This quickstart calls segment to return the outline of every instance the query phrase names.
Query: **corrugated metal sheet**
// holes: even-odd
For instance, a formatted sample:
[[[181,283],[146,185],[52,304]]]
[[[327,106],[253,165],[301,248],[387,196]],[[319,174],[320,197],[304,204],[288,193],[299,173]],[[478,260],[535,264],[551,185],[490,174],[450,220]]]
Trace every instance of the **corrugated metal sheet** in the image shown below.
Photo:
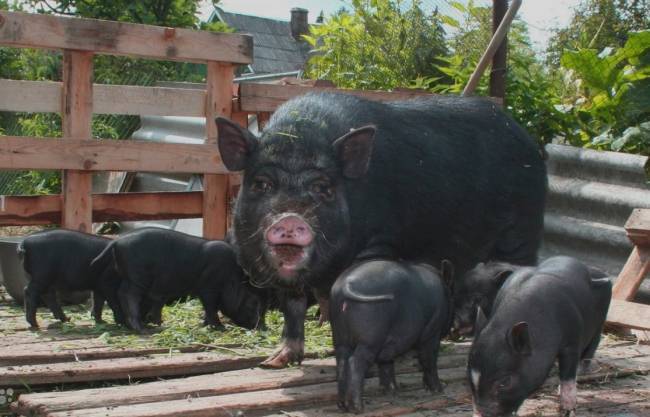
[[[541,257],[563,254],[574,256],[613,275],[618,275],[633,247],[627,237],[623,226],[634,208],[650,208],[650,188],[645,170],[648,163],[648,157],[621,153],[598,151],[551,144],[546,147],[549,157],[547,162],[549,177],[549,193],[546,210],[544,242]],[[646,281],[642,287],[643,296],[650,294],[650,282]]]
[[[546,209],[544,243],[540,254],[542,258],[558,254],[573,256],[616,276],[625,262],[632,248],[623,227],[633,208],[650,208],[650,189],[645,170],[648,161],[648,157],[611,152],[605,152],[551,144],[546,147],[549,157],[547,163],[549,175],[549,195]],[[204,139],[204,118],[150,116],[142,118],[142,127],[132,135],[134,139],[168,142],[201,143]],[[186,175],[166,176],[145,173],[137,175],[132,182],[131,191],[195,190],[201,188],[200,178]],[[201,219],[186,219],[185,220],[157,222],[164,227],[170,227],[196,235],[201,235]],[[127,224],[127,228],[151,224],[151,222],[135,222]],[[650,281],[643,285],[644,293],[650,294]],[[253,119],[250,126],[257,126]]]

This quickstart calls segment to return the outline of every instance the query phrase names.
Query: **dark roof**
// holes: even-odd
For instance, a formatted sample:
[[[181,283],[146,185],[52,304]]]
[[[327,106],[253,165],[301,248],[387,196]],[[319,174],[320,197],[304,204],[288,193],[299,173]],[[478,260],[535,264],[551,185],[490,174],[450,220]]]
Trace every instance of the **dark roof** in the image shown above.
[[[288,72],[303,69],[309,49],[308,45],[304,42],[295,40],[291,35],[290,22],[227,12],[217,7],[210,20],[217,19],[224,22],[240,33],[247,33],[253,35],[254,49],[254,58],[251,66],[254,74],[258,75]]]

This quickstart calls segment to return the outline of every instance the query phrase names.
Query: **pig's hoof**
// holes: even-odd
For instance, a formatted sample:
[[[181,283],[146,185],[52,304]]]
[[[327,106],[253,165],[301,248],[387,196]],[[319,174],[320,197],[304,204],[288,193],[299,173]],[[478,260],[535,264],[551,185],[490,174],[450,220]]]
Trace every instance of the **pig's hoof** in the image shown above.
[[[340,410],[344,412],[346,412],[348,411],[347,406],[345,402],[346,401],[340,400],[338,402],[337,400],[337,405]]]
[[[225,331],[225,329],[226,329],[224,325],[220,323],[218,324],[214,324],[204,324],[204,326],[209,326],[210,328],[211,329],[217,331]]]
[[[560,416],[563,417],[576,417],[576,413],[574,408],[573,410],[560,410]]]
[[[285,368],[287,365],[295,363],[300,364],[304,357],[303,350],[296,347],[295,344],[290,343],[284,345],[275,353],[259,365],[260,367],[278,369]]]
[[[392,384],[391,384],[387,386],[381,386],[380,389],[382,395],[388,395],[395,396],[397,392],[397,391],[396,387]]]
[[[104,324],[106,323],[103,319],[99,318],[100,319],[96,318],[95,319],[95,324],[98,325]]]
[[[363,413],[364,409],[363,400],[361,399],[353,399],[348,405],[348,410],[353,413],[358,414]]]

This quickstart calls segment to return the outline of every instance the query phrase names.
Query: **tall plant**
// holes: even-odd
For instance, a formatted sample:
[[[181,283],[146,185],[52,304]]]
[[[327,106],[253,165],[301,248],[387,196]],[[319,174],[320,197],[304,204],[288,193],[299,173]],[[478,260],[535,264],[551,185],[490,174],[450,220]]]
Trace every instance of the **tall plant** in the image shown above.
[[[437,75],[441,74],[435,65],[437,60],[448,54],[441,22],[437,12],[428,15],[421,9],[421,0],[412,0],[408,8],[404,8],[401,0],[352,0],[352,11],[342,10],[328,19],[321,25],[312,27],[310,35],[304,37],[312,48],[312,55],[307,64],[306,73],[308,77],[331,80],[339,87],[367,89],[388,89],[408,86],[410,81],[418,77]]]

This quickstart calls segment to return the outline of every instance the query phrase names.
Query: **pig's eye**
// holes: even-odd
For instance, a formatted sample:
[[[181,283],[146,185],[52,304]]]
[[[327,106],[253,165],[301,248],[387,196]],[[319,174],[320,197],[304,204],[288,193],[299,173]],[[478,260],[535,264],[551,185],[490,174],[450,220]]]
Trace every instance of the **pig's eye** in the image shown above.
[[[311,192],[316,194],[327,200],[331,200],[334,196],[334,188],[330,182],[326,181],[314,181],[310,186]]]
[[[251,187],[252,191],[259,193],[265,193],[270,191],[273,189],[273,185],[271,181],[266,177],[256,177],[255,179],[254,177]]]

